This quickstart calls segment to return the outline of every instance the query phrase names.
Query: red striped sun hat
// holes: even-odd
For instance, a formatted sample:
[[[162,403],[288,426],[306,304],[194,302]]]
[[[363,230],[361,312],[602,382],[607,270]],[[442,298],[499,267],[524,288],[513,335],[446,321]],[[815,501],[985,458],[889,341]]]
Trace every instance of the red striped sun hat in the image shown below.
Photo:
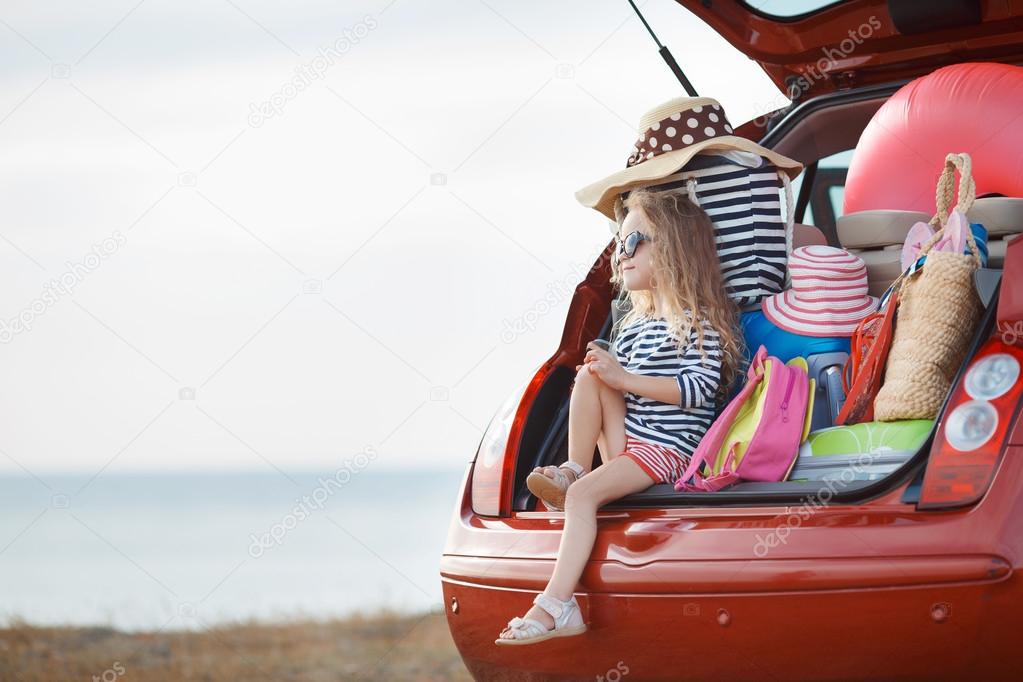
[[[764,314],[772,323],[789,332],[813,337],[851,336],[860,321],[878,308],[878,299],[868,295],[868,283],[866,265],[861,258],[842,249],[826,246],[814,245],[797,248],[793,251],[788,261],[792,284],[790,289],[763,299],[761,306]]]

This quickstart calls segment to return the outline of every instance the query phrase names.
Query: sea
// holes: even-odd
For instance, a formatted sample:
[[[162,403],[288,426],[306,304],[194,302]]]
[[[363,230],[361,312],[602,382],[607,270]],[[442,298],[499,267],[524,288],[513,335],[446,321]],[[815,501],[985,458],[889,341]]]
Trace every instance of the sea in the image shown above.
[[[409,614],[442,609],[438,566],[464,471],[391,472],[342,470],[331,472],[201,473],[8,476],[0,477],[0,621],[4,624],[107,626],[129,631],[199,629],[241,622],[282,622],[339,618],[388,610]]]

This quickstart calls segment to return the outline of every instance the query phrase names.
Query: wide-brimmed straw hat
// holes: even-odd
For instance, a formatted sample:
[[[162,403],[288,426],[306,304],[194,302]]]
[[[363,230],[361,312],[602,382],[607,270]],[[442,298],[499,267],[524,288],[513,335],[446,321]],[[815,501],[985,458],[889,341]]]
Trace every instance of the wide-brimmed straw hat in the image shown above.
[[[843,249],[819,245],[796,248],[789,257],[788,265],[791,276],[791,288],[762,300],[761,307],[765,316],[778,327],[797,334],[816,337],[851,336],[861,320],[878,309],[878,298],[869,295],[866,265],[861,258]]]
[[[638,128],[638,137],[624,169],[577,191],[575,195],[579,202],[588,207],[594,208],[615,221],[614,206],[616,198],[623,192],[675,173],[699,153],[708,150],[739,150],[758,154],[793,178],[797,177],[803,168],[802,164],[766,148],[746,138],[735,135],[722,107],[715,99],[706,97],[683,97],[670,100],[647,112],[641,117]]]

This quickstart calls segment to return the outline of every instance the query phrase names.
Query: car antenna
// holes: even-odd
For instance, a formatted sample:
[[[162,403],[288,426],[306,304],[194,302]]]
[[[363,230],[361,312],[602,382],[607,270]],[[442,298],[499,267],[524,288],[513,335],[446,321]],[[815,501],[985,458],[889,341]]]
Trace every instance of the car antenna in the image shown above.
[[[634,10],[642,23],[658,46],[659,52],[662,57],[690,97],[698,97],[697,92],[676,61],[670,51],[666,46],[662,45],[633,0],[627,0]]]

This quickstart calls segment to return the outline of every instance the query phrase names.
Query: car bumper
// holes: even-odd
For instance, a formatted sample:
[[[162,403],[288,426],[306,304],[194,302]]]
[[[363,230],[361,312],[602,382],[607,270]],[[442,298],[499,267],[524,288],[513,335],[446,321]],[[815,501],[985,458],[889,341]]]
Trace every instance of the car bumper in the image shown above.
[[[857,588],[838,586],[842,576],[827,578],[827,567],[816,561],[820,581],[807,590],[756,591],[753,583],[734,582],[730,591],[706,591],[652,590],[647,582],[637,591],[606,589],[577,593],[589,630],[582,635],[523,647],[498,647],[493,641],[510,617],[523,614],[542,585],[532,576],[549,575],[551,562],[445,556],[442,563],[442,583],[449,627],[467,668],[479,680],[714,680],[839,680],[894,679],[907,680],[1016,679],[1023,656],[1013,637],[1023,623],[1016,605],[1021,603],[1020,585],[1006,563],[991,557],[973,557],[944,565],[928,573],[939,581],[920,583],[920,575],[906,574],[899,585],[901,571],[913,567],[893,559],[887,570],[888,579]],[[611,562],[591,562],[582,584],[613,577],[618,570]],[[672,574],[671,566],[659,566],[662,577]]]

